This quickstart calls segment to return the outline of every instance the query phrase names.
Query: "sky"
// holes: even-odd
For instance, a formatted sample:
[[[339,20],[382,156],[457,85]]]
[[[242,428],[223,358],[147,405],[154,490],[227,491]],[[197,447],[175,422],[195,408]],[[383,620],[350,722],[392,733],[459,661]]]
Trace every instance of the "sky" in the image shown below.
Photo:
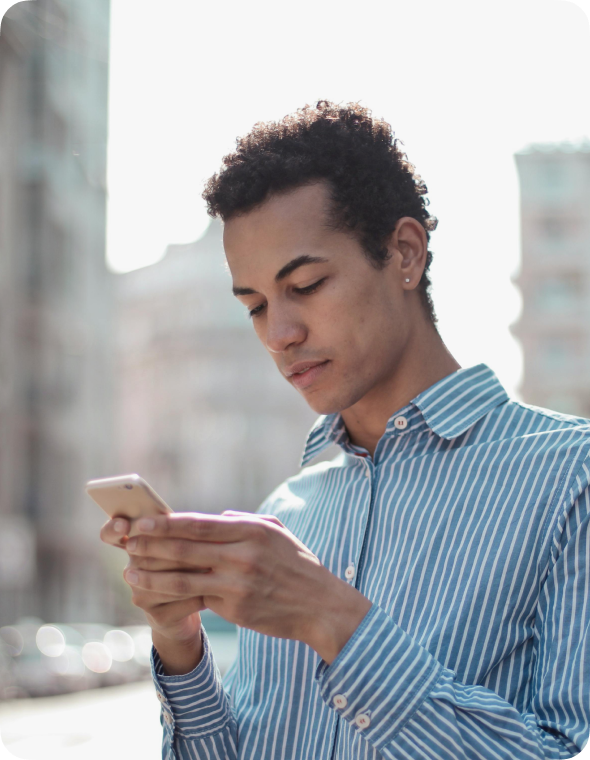
[[[296,4],[265,1],[197,3],[192,0],[112,0],[109,122],[107,259],[112,271],[123,272],[158,261],[169,243],[187,243],[201,236],[208,222],[201,194],[204,181],[220,167],[221,159],[256,122],[279,118],[303,105],[323,98],[338,102],[358,101],[389,122],[429,188],[430,209],[440,220],[432,239],[433,297],[444,342],[463,367],[486,361],[511,393],[517,396],[522,370],[522,354],[509,329],[522,305],[512,279],[519,268],[519,189],[513,154],[533,143],[577,142],[590,136],[590,23],[590,0],[497,0],[493,3],[453,0],[373,1],[300,0]]]

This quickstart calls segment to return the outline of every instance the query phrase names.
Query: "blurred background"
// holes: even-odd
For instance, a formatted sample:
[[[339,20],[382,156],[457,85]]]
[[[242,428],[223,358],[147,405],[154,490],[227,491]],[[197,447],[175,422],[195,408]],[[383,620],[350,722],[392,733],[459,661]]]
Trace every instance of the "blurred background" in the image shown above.
[[[460,0],[376,3],[299,2],[295,7],[257,0],[248,3],[132,0],[29,0],[13,5],[3,17],[0,33],[0,733],[7,752],[22,758],[160,757],[158,708],[149,679],[150,634],[120,575],[127,556],[99,543],[100,511],[83,492],[86,479],[137,471],[178,511],[254,510],[275,486],[298,470],[303,441],[316,416],[280,376],[231,291],[218,222],[208,220],[200,195],[204,181],[256,121],[275,119],[321,97],[338,102],[359,101],[390,122],[428,186],[432,210],[441,220],[433,238],[433,295],[442,337],[463,366],[488,362],[513,396],[532,404],[590,418],[590,31],[585,0],[514,0],[483,4]],[[235,655],[235,629],[211,614],[205,621],[222,671]]]

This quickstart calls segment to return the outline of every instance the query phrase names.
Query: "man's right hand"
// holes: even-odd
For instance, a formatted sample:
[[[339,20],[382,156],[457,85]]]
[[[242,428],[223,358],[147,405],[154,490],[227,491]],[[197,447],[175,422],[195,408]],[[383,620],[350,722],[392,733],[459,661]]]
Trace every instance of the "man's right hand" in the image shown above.
[[[199,612],[205,608],[202,597],[183,600],[149,591],[132,588],[132,603],[145,611],[148,622],[152,629],[152,638],[167,675],[180,675],[190,672],[199,663],[202,656],[201,621]],[[125,518],[117,517],[104,524],[100,535],[103,542],[125,550],[131,528],[131,522]],[[189,569],[181,562],[160,560],[153,558],[144,558],[132,557],[126,569],[132,567],[139,570],[166,571]]]

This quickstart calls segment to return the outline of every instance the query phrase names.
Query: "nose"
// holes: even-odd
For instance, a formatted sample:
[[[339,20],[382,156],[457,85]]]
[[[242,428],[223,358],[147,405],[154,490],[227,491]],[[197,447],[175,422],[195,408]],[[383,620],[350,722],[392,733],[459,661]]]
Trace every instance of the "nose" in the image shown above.
[[[269,352],[274,353],[279,353],[285,351],[290,345],[302,343],[305,339],[308,332],[294,310],[280,306],[271,307],[267,304],[266,333],[264,337],[266,346]]]

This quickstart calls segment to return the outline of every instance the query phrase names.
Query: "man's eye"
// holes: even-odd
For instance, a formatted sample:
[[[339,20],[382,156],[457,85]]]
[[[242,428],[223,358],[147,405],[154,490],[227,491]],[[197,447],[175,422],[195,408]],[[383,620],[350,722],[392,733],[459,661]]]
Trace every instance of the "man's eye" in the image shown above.
[[[320,286],[326,279],[325,277],[314,283],[311,285],[301,288],[294,288],[295,292],[305,295],[310,294],[317,290]]]
[[[265,305],[266,304],[261,304],[248,312],[248,316],[251,318],[256,316],[261,313]]]
[[[323,283],[327,278],[325,277],[308,286],[300,288],[292,288],[296,293],[304,295],[308,295],[316,291]],[[248,312],[248,315],[250,318],[255,317],[262,313],[266,305],[267,304],[261,304]]]

